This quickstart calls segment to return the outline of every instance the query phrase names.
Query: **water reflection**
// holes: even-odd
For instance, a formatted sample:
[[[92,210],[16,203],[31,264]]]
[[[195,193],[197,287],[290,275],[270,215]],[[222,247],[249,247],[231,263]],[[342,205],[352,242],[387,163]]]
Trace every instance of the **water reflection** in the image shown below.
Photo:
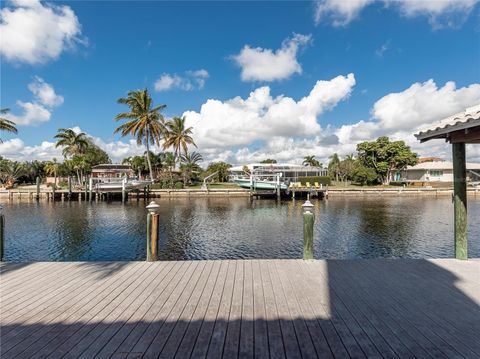
[[[159,251],[161,260],[248,258],[302,258],[302,201],[251,200],[247,198],[213,198],[198,198],[161,199]],[[316,220],[314,249],[316,258],[437,257],[453,257],[453,208],[450,198],[406,197],[371,197],[367,198],[333,198],[327,201],[314,200]],[[132,201],[124,205],[118,202],[106,203],[66,202],[13,202],[4,204],[7,225],[6,240],[6,259],[12,261],[67,260],[143,260],[145,256],[145,243],[146,211],[144,201]],[[471,257],[480,257],[480,230],[478,222],[480,215],[480,198],[471,198],[469,204],[469,252]]]

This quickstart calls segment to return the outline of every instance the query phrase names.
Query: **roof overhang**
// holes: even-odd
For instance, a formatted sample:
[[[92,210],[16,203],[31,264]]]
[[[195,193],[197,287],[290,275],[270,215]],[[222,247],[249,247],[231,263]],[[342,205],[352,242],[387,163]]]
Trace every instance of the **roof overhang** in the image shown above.
[[[436,125],[432,127],[415,134],[415,136],[419,141],[424,142],[433,139],[442,139],[442,138],[451,143],[480,143],[480,105],[466,109],[464,112],[454,115],[441,121]]]

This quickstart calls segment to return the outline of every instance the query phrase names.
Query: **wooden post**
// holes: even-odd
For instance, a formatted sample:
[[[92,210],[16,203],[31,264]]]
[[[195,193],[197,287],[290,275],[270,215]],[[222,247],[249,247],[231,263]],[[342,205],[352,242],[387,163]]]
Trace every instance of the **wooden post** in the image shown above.
[[[93,178],[91,177],[89,177],[89,200],[91,203],[92,199],[92,194],[93,182]]]
[[[88,185],[87,187],[88,180],[88,176],[85,176],[84,185],[84,189],[85,201],[89,200],[88,199]]]
[[[158,226],[159,216],[157,213],[153,213],[152,215],[151,213],[151,222],[152,226],[151,231],[151,238],[150,242],[151,250],[150,249],[151,257],[151,261],[157,261],[158,259],[158,249],[157,251],[158,245]]]
[[[72,195],[72,181],[71,176],[68,176],[68,196],[69,200],[71,199]]]
[[[36,178],[36,197],[37,201],[39,200],[40,196],[40,178],[38,175]]]
[[[52,187],[52,199],[54,202],[55,198],[56,184],[54,183]]]
[[[125,203],[126,199],[126,179],[124,179],[126,178],[122,179],[122,203]]]
[[[5,219],[3,213],[0,213],[0,261],[3,261],[4,255],[4,245],[5,235],[4,237],[5,229]],[[1,207],[0,210],[1,212]]]
[[[152,261],[151,248],[151,240],[152,220],[152,215],[153,214],[149,213],[147,215],[147,235],[146,240],[147,238],[146,245],[146,260],[148,261]]]
[[[465,143],[452,143],[453,163],[454,187],[454,226],[455,248],[455,258],[465,260],[468,258],[467,249],[467,200],[466,175],[466,166]]]
[[[153,201],[146,207],[149,212],[147,215],[147,256],[146,261],[158,261],[158,229],[159,231],[158,220],[159,216],[157,212],[160,206]]]
[[[302,206],[303,212],[303,229],[304,239],[303,237],[304,250],[303,259],[306,260],[313,259],[313,236],[314,220],[314,216],[313,209],[314,207],[308,199]]]
[[[277,175],[277,179],[276,183],[277,187],[277,200],[280,200],[281,198],[280,180],[280,175]]]

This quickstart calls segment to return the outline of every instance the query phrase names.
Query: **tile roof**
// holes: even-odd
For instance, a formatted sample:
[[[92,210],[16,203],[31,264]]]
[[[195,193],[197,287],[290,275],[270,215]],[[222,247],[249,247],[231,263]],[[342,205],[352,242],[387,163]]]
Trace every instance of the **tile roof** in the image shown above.
[[[456,131],[470,128],[475,127],[480,127],[480,104],[473,107],[467,108],[465,111],[449,117],[441,121],[434,126],[421,131],[414,136],[418,139],[423,142],[434,138],[446,138],[449,133]]]

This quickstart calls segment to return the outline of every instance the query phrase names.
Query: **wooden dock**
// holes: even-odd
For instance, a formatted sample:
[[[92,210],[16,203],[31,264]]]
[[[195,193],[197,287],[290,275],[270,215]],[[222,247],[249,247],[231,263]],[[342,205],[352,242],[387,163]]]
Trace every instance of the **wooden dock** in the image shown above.
[[[1,263],[1,358],[174,358],[237,358],[480,358],[480,261],[434,260],[377,260],[246,260],[155,262],[123,262]]]

